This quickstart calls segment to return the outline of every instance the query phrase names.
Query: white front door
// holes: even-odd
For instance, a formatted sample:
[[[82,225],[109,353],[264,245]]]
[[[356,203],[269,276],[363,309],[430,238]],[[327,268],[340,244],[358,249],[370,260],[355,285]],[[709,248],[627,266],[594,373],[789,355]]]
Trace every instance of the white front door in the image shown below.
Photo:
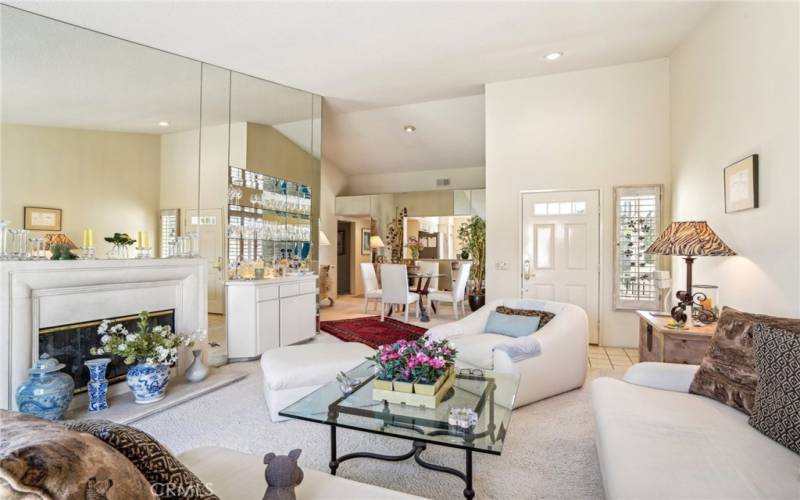
[[[523,222],[522,249],[522,297],[550,300],[578,305],[586,311],[589,319],[589,343],[598,343],[599,309],[599,256],[600,224],[599,192],[595,190],[522,193]]]
[[[223,223],[222,213],[221,209],[203,209],[199,211],[188,209],[185,224],[187,234],[196,231],[198,232],[200,251],[201,256],[207,260],[208,264],[208,312],[212,314],[224,314],[223,243],[222,223]]]

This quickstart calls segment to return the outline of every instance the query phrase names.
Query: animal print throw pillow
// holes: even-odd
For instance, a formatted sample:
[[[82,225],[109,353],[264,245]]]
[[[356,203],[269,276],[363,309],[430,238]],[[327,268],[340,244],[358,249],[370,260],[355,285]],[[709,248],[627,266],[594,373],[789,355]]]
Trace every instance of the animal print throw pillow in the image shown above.
[[[90,435],[68,430],[58,423],[11,411],[0,410],[0,498],[108,500],[151,500],[156,499],[146,479],[129,460],[102,441]]]
[[[755,324],[760,323],[773,327],[800,333],[800,319],[793,319],[746,313],[729,307],[724,307],[721,314],[710,346],[703,359],[690,387],[690,393],[701,395],[717,400],[749,415],[752,411],[758,379],[753,354],[753,329]]]
[[[555,317],[555,314],[550,312],[533,309],[519,309],[502,306],[498,306],[495,310],[497,313],[509,315],[530,316],[535,316],[540,318],[538,329],[542,329],[546,324]]]
[[[760,432],[800,455],[800,334],[767,326],[763,324],[758,324],[754,327],[753,340],[753,349],[758,380],[752,413],[748,423]]]
[[[71,430],[90,434],[111,446],[128,459],[144,476],[151,485],[154,492],[162,499],[189,498],[203,500],[220,500],[205,485],[200,479],[179,461],[162,445],[148,434],[135,428],[105,420],[92,420],[70,421],[64,424]]]

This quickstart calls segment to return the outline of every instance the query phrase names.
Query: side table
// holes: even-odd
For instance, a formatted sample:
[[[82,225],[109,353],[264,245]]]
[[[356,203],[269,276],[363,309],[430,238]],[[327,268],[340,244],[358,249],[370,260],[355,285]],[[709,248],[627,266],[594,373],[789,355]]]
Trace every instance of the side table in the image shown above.
[[[667,327],[670,317],[655,316],[650,311],[637,311],[639,318],[639,361],[649,361],[686,364],[699,364],[709,347],[716,328],[716,323],[699,326],[688,325],[682,329],[675,329]]]

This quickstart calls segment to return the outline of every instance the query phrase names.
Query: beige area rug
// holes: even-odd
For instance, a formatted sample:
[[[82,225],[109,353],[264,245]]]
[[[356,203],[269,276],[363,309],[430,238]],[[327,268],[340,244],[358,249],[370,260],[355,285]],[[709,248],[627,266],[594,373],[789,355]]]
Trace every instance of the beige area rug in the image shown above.
[[[501,456],[474,453],[474,486],[477,498],[507,499],[579,499],[603,497],[602,482],[594,442],[594,426],[588,384],[581,388],[516,410],[513,414],[506,443]],[[329,426],[300,421],[270,422],[262,390],[262,377],[257,362],[231,364],[223,369],[249,372],[244,380],[179,406],[139,421],[134,425],[151,434],[177,453],[200,446],[221,446],[261,456],[268,452],[283,454],[294,448],[302,448],[301,466],[326,472],[329,459]],[[355,459],[341,464],[338,472],[340,476],[434,499],[462,499],[463,482],[452,476],[423,469],[410,460],[396,463],[367,459]],[[410,441],[341,429],[338,433],[339,454],[357,451],[398,454],[411,450]],[[423,455],[428,461],[464,470],[464,452],[430,445]],[[620,377],[622,373],[592,369],[589,378],[605,375]]]

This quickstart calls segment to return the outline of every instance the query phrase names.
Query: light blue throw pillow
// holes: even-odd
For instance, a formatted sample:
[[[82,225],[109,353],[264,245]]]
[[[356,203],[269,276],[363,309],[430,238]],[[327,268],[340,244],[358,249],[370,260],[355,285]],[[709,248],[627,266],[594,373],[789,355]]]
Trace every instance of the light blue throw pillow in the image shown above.
[[[530,335],[537,331],[541,317],[533,316],[511,315],[499,313],[495,311],[491,311],[485,327],[485,332],[503,335],[511,337],[521,337]]]

